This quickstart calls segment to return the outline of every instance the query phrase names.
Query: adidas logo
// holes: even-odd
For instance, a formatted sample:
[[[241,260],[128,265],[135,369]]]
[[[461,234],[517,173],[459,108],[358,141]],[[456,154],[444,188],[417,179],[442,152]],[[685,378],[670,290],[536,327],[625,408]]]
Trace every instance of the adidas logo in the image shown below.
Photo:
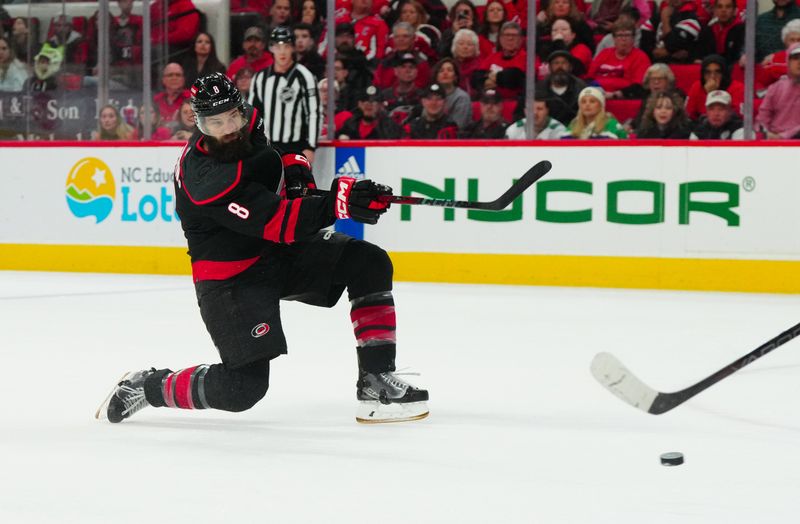
[[[344,164],[338,169],[337,174],[341,176],[348,176],[358,178],[362,178],[365,176],[361,168],[356,160],[354,156],[350,156]]]

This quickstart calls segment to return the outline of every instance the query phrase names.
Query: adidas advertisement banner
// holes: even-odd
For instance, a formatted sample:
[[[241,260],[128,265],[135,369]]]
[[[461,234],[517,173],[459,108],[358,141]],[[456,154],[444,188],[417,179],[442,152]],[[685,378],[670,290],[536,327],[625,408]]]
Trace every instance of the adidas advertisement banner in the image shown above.
[[[335,177],[345,176],[360,179],[366,178],[366,157],[365,148],[361,147],[354,148],[344,147],[335,149]],[[359,239],[363,239],[364,235],[364,225],[349,219],[338,220],[335,225],[335,230]]]

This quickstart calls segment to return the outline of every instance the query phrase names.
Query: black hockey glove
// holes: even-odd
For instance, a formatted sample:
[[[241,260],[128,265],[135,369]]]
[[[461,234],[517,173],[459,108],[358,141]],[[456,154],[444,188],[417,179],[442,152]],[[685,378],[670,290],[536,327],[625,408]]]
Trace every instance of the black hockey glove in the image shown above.
[[[284,168],[284,174],[286,193],[286,197],[290,199],[304,197],[308,189],[316,189],[316,186],[308,159],[303,154],[285,154],[281,157]]]
[[[386,185],[376,184],[373,180],[363,179],[359,180],[349,177],[339,177],[334,180],[330,191],[334,201],[334,216],[339,219],[348,218],[367,224],[376,224],[381,215],[390,207],[390,203],[377,201],[378,196],[392,195],[392,189]]]

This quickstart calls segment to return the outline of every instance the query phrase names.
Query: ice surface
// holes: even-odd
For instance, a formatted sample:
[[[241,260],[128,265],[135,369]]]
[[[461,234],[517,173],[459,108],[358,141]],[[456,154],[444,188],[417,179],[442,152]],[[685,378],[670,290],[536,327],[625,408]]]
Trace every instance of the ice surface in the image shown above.
[[[292,303],[282,306],[291,353],[274,361],[269,393],[253,410],[239,414],[147,408],[119,426],[93,420],[94,410],[123,371],[153,366],[179,368],[216,360],[217,356],[201,322],[189,278],[176,277],[0,272],[0,523],[248,522],[291,523],[681,523],[796,522],[800,481],[800,341],[794,341],[666,415],[651,416],[627,406],[594,382],[587,369],[594,353],[611,351],[647,383],[661,390],[682,389],[797,322],[800,297],[791,296],[524,287],[400,284],[395,288],[399,327],[399,364],[423,373],[415,381],[431,391],[431,417],[416,423],[370,426],[355,423],[355,351],[346,301],[329,311]],[[668,469],[659,464],[659,454],[669,451],[684,452],[686,464]]]

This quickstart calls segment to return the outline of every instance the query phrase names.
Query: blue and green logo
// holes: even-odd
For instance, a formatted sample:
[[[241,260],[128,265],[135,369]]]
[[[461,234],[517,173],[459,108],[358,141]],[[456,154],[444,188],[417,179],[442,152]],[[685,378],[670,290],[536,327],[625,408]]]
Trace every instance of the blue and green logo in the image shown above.
[[[96,223],[100,223],[108,217],[112,209],[115,196],[115,183],[110,169],[102,160],[92,157],[88,157],[80,160],[72,167],[67,178],[66,187],[66,198],[69,209],[74,216],[81,218],[92,216],[96,218]]]

